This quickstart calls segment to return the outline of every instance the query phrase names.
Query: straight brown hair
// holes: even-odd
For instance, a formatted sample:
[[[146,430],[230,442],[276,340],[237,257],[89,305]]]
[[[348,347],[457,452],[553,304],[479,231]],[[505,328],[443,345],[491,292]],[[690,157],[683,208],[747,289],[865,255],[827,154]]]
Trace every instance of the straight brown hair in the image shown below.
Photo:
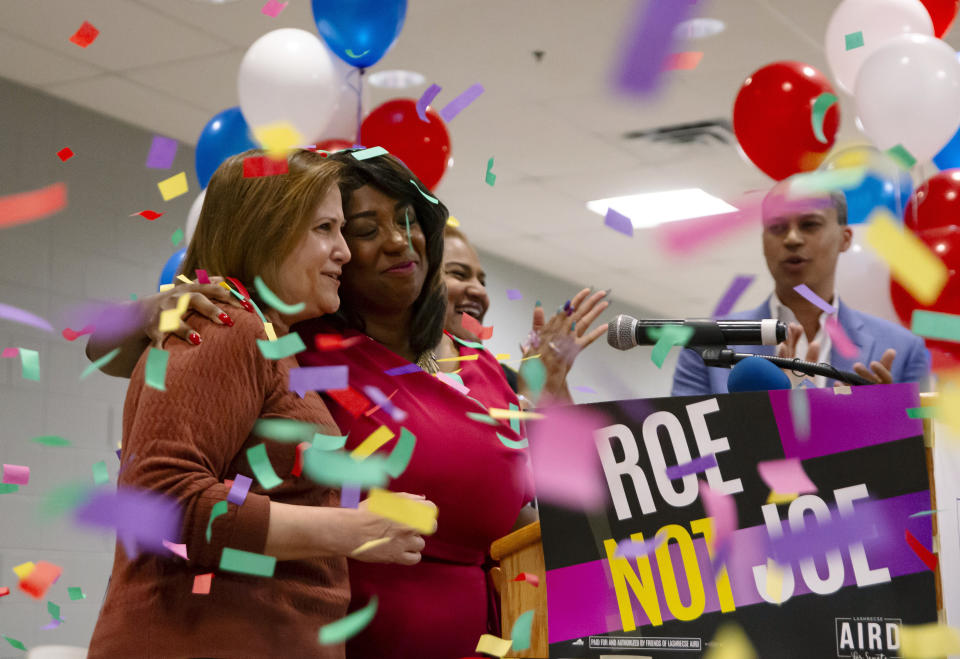
[[[221,164],[210,180],[196,229],[180,269],[181,273],[191,277],[196,269],[205,269],[207,274],[234,277],[244,284],[259,306],[263,301],[256,298],[253,282],[258,274],[272,291],[277,289],[279,266],[294,249],[309,228],[315,210],[324,196],[337,184],[344,168],[341,163],[311,151],[294,150],[287,157],[288,173],[280,175],[244,178],[243,163],[246,158],[265,155],[262,149],[254,149],[230,157]]]

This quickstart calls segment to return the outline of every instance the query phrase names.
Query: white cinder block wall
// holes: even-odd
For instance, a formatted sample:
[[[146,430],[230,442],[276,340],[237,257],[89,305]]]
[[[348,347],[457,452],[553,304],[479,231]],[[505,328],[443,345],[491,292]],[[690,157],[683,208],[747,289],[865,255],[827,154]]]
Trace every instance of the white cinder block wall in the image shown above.
[[[152,134],[0,78],[0,196],[36,189],[60,181],[67,183],[69,206],[64,212],[37,222],[0,231],[0,303],[17,306],[49,319],[58,332],[52,335],[0,319],[0,347],[17,346],[40,351],[41,382],[23,381],[18,360],[0,360],[0,462],[31,466],[31,482],[14,494],[0,495],[0,586],[10,586],[12,593],[0,599],[0,632],[31,646],[47,644],[86,645],[93,630],[113,559],[113,534],[77,529],[67,519],[41,523],[36,509],[44,494],[57,486],[81,480],[92,483],[92,464],[104,459],[114,482],[119,465],[114,451],[119,443],[126,382],[97,373],[80,382],[79,377],[88,362],[83,353],[84,338],[69,344],[59,333],[63,328],[62,311],[72,304],[90,298],[124,299],[154,291],[161,267],[174,249],[169,240],[175,229],[183,227],[189,207],[198,192],[191,147],[180,145],[174,167],[167,171],[144,168]],[[579,283],[561,281],[483,253],[492,303],[487,323],[495,326],[492,351],[518,353],[517,345],[529,330],[530,316],[536,298],[552,311],[579,288]],[[639,349],[627,355],[609,349],[602,339],[577,361],[570,383],[596,388],[598,395],[574,393],[578,402],[668,394],[675,355],[659,371],[649,362],[649,349]],[[17,590],[12,566],[41,559],[63,566],[63,575],[43,600],[35,601]],[[188,173],[190,193],[164,203],[155,183],[182,170]],[[60,435],[73,442],[69,448],[48,448],[28,441],[39,435]],[[47,599],[60,605],[65,623],[55,630],[40,630],[48,622]],[[145,209],[166,213],[152,223],[132,214]],[[0,639],[0,659],[24,656]],[[66,593],[69,586],[80,586],[88,598],[72,602]],[[644,311],[616,304],[606,316],[621,312],[641,316]],[[65,146],[77,155],[63,164],[55,154]],[[523,301],[507,301],[506,288],[522,290]],[[600,272],[589,284],[604,286]],[[447,202],[456,213],[456,199]]]

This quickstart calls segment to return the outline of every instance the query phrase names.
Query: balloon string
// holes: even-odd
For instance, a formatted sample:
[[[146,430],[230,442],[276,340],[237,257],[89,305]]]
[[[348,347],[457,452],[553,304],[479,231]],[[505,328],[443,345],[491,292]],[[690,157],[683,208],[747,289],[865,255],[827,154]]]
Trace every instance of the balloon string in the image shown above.
[[[357,123],[355,145],[362,145],[361,133],[362,117],[362,98],[363,76],[365,72],[365,68],[360,68],[356,70],[358,74],[357,85],[355,86],[347,79],[347,83],[356,94],[357,98],[357,102],[356,123]]]

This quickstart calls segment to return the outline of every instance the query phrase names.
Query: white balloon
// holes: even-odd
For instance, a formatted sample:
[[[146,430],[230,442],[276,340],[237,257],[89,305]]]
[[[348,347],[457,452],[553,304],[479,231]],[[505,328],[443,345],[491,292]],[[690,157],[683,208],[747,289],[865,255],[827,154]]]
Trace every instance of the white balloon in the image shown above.
[[[358,69],[345,62],[331,52],[329,54],[333,62],[335,70],[335,77],[338,83],[338,103],[321,139],[333,139],[338,138],[356,142],[357,128],[357,89],[361,89],[361,96],[364,108],[369,108],[368,97],[362,85],[361,77]],[[328,48],[325,42],[322,42],[325,48]]]
[[[241,111],[251,130],[281,122],[288,122],[299,132],[306,144],[322,137],[338,103],[340,87],[329,52],[319,37],[300,29],[284,28],[269,32],[255,41],[246,52],[238,73],[238,94]]]
[[[853,93],[858,72],[866,59],[893,37],[909,33],[933,36],[932,20],[920,0],[844,0],[835,10],[828,25],[825,40],[825,51],[832,74],[839,87],[848,93]],[[847,51],[846,35],[861,32],[864,45]]]
[[[889,285],[889,266],[867,246],[863,236],[867,226],[861,224],[852,226],[853,234],[853,242],[851,248],[839,256],[837,268],[837,292],[844,303],[857,310],[900,324],[891,300]]]
[[[205,198],[206,188],[204,188],[195,199],[190,208],[188,214],[185,231],[185,240],[187,245],[189,245],[195,232]]]
[[[885,151],[900,144],[919,162],[929,161],[952,138],[960,124],[960,64],[953,49],[941,40],[926,35],[902,35],[891,40],[867,59],[858,76],[855,91],[857,109],[865,133],[878,148]]]

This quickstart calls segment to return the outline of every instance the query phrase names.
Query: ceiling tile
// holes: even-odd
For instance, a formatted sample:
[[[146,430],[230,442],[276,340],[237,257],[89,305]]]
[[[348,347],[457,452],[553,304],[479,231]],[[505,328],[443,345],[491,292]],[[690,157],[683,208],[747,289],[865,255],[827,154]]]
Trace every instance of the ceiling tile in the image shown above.
[[[208,110],[211,116],[220,110],[238,105],[237,88],[237,73],[245,51],[234,49],[229,52],[147,67],[125,73],[124,76],[132,81]]]
[[[96,75],[103,72],[99,67],[71,58],[32,44],[0,30],[0,76],[26,84],[34,86],[67,81]]]

